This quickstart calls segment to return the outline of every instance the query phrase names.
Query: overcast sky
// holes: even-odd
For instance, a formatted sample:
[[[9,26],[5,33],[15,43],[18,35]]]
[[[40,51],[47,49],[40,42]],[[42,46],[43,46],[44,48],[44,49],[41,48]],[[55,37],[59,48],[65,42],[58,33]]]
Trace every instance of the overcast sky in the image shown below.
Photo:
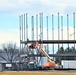
[[[76,11],[76,0],[0,0],[0,44],[10,42],[16,42],[19,46],[19,16],[26,13],[29,13],[29,15],[33,15],[38,14],[42,12],[45,14],[43,15],[48,15],[48,16],[52,14],[54,14],[54,15],[58,13],[59,11],[60,15],[66,16],[65,15],[67,14],[72,15],[74,11],[75,13]]]

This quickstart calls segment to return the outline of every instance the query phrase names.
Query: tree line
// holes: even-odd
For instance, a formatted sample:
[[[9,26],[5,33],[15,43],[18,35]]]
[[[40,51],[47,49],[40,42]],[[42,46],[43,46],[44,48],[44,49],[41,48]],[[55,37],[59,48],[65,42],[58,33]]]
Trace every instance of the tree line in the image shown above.
[[[73,47],[68,47],[64,49],[63,47],[60,47],[59,50],[57,50],[56,54],[76,54],[76,49],[72,46]],[[55,59],[57,63],[61,60],[75,60],[76,58],[75,56],[70,57],[72,56],[65,56],[63,57],[55,57]]]
[[[2,49],[0,49],[0,57],[1,59],[11,63],[14,61],[20,60],[19,59],[19,53],[23,53],[22,54],[24,53],[25,54],[26,53],[27,54],[31,52],[27,51],[29,52],[25,51],[25,53],[23,52],[24,51],[19,52],[19,49],[15,43],[13,44],[14,43],[9,43],[7,44],[2,44]],[[76,49],[72,46],[73,47],[68,47],[64,49],[63,47],[60,47],[59,50],[57,50],[56,54],[76,54]],[[55,57],[55,60],[57,63],[61,60],[72,60],[76,59],[75,55],[74,57],[68,57],[64,56],[66,57],[60,57],[60,60],[59,57]]]

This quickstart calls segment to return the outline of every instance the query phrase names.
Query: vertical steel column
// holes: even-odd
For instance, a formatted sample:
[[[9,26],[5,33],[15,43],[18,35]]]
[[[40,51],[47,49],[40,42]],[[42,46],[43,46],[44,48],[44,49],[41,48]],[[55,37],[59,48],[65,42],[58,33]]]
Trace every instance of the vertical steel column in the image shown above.
[[[63,41],[63,16],[61,16],[61,29],[62,39]],[[62,44],[62,49],[63,47],[63,42]]]
[[[42,25],[41,18],[41,13],[39,14],[40,18],[40,33],[39,37],[40,35],[40,40],[42,40],[41,37],[42,34],[41,29],[41,23]],[[39,54],[41,55],[40,58],[41,66],[43,64],[42,61],[42,53]]]
[[[36,13],[36,38],[38,41],[38,15]],[[37,63],[39,66],[38,59],[38,55],[37,58]],[[39,52],[38,53],[38,48],[37,51],[37,56]]]
[[[23,14],[22,17],[22,22],[21,20],[22,28],[22,42],[23,40]],[[22,45],[22,51],[23,49],[23,43]]]
[[[74,32],[74,41],[75,39],[75,13],[73,13],[73,20]],[[75,41],[74,43],[74,49],[75,49]],[[75,50],[74,50],[74,51],[75,51]]]
[[[41,30],[40,28],[41,33],[40,31],[41,40],[43,40],[43,13],[40,13],[41,19],[41,25],[40,23],[41,27],[40,25]],[[41,57],[41,65],[43,65],[44,59],[43,61],[43,57]],[[43,47],[43,42],[41,46]],[[42,56],[43,56],[42,52],[41,55]]]
[[[26,39],[28,42],[28,13],[26,13]]]
[[[47,24],[47,41],[48,39],[48,16],[46,16]],[[49,47],[47,43],[47,52],[49,55]]]
[[[58,14],[58,40],[60,40],[60,31],[59,20],[59,12]],[[60,46],[58,42],[58,46],[59,56],[59,66],[60,64],[60,49],[59,51]]]
[[[21,15],[20,23],[21,25],[20,26],[20,30],[21,32],[20,33],[21,37],[20,37],[23,42],[23,15]],[[23,49],[23,44],[21,44],[20,47],[21,51],[20,49],[21,52]],[[19,67],[20,65],[20,52],[19,53]],[[19,68],[18,69],[19,71]]]
[[[52,13],[52,40],[54,40],[54,15]],[[52,45],[53,55],[54,53],[54,42]],[[54,61],[54,56],[53,59]]]
[[[40,37],[40,41],[41,39],[41,12],[40,15],[40,36],[39,34]]]
[[[58,40],[60,40],[60,31],[59,20],[59,12],[58,14]]]
[[[32,34],[31,32],[32,36],[32,42],[34,39],[34,16],[31,17],[31,21],[32,27],[31,25],[32,28],[32,32],[31,30]],[[32,50],[33,55],[34,54],[34,50]]]
[[[67,13],[67,40],[69,40],[69,15]],[[69,42],[68,44],[68,53],[69,51]],[[69,57],[68,56],[68,58],[69,58]]]
[[[26,13],[26,40],[28,43],[28,13]],[[28,48],[28,44],[27,44],[26,48],[27,50],[28,55],[29,53],[28,54],[28,49],[27,46]],[[29,56],[27,59],[28,62],[29,58]],[[28,70],[28,67],[27,68]]]
[[[24,15],[24,42],[25,40],[25,13]]]
[[[19,20],[20,32],[20,50],[21,50],[21,16],[19,16]],[[20,51],[19,51],[19,52],[20,52]]]
[[[41,34],[42,36],[41,37],[43,41],[43,13],[41,13]],[[43,48],[43,43],[42,46]]]
[[[36,13],[36,36],[37,34],[36,38],[38,41],[38,15]]]
[[[20,62],[20,57],[21,45],[21,16],[19,16],[19,20],[20,32],[20,45],[19,56],[19,64]],[[20,64],[19,65],[20,67]],[[19,71],[19,68],[18,69]]]
[[[43,13],[40,13],[40,38],[42,41],[43,37]]]
[[[32,40],[34,40],[34,16],[32,16]]]
[[[41,38],[43,41],[43,13],[41,13],[41,36],[42,34]],[[42,66],[44,62],[44,57],[43,57],[42,58]],[[43,42],[42,44],[42,49],[43,47]],[[43,56],[43,53],[42,55]]]

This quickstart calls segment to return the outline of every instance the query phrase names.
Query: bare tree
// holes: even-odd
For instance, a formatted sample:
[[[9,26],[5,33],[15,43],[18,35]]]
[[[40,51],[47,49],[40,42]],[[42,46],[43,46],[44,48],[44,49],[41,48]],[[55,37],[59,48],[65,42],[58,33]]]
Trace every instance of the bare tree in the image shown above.
[[[3,60],[8,62],[11,63],[18,60],[19,54],[19,50],[16,45],[17,44],[9,43],[7,44],[2,44],[2,50],[0,52],[0,58],[3,59]]]

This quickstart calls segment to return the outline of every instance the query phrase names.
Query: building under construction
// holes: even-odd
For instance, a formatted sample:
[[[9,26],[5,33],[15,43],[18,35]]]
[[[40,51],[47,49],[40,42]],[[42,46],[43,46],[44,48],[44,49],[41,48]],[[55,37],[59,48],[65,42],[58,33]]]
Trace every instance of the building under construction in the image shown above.
[[[46,52],[51,58],[54,62],[55,61],[55,57],[58,57],[59,61],[58,63],[60,64],[61,62],[61,57],[76,57],[76,55],[73,51],[73,54],[68,54],[70,53],[65,54],[61,54],[61,53],[56,54],[56,52],[60,50],[60,47],[67,48],[68,48],[68,52],[69,51],[69,47],[72,47],[73,45],[75,51],[76,36],[75,38],[76,29],[75,26],[76,26],[75,23],[75,13],[74,13],[71,15],[67,14],[63,16],[60,14],[59,13],[54,15],[55,14],[52,14],[48,16],[44,15],[46,14],[40,13],[33,16],[29,15],[31,14],[25,13],[27,14],[24,14],[20,16],[19,17],[20,34],[20,56],[23,57],[23,61],[27,61],[27,63],[29,59],[29,61],[33,61],[35,62],[39,65],[42,66],[45,62],[49,61],[47,59],[38,48],[36,49],[29,49],[28,47],[29,45],[35,43],[33,42],[38,42]],[[28,59],[27,57],[28,54]]]

